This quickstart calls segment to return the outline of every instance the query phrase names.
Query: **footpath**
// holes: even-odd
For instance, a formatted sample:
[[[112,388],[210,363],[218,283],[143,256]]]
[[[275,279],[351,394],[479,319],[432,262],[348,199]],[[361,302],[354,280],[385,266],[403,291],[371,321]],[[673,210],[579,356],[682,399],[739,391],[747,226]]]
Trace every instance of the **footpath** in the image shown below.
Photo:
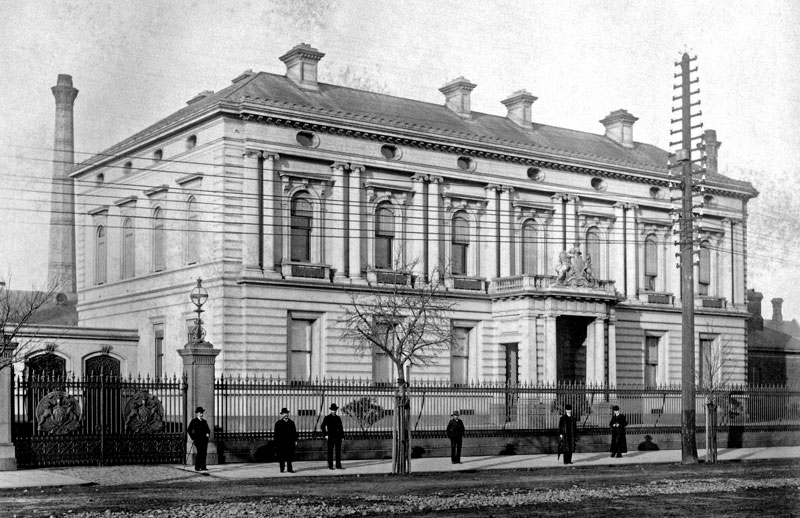
[[[104,486],[149,483],[162,483],[166,484],[191,480],[200,482],[207,481],[257,479],[376,475],[385,475],[391,473],[391,460],[355,460],[343,462],[345,470],[328,470],[326,461],[294,462],[294,473],[280,473],[276,463],[246,463],[210,465],[207,472],[196,473],[192,466],[170,465],[85,466],[8,471],[0,471],[0,489],[54,487],[76,485],[99,485]],[[573,465],[566,466],[553,455],[526,455],[465,457],[460,464],[453,464],[445,457],[412,459],[411,468],[414,473],[466,471],[470,472],[497,469],[520,469],[562,468],[567,469],[597,466],[680,463],[682,453],[678,450],[659,451],[631,452],[620,458],[611,458],[608,453],[576,453],[573,457]],[[751,448],[719,449],[718,462],[778,459],[797,459],[800,463],[800,447],[772,447],[768,448]],[[704,457],[704,451],[698,451],[701,462]]]

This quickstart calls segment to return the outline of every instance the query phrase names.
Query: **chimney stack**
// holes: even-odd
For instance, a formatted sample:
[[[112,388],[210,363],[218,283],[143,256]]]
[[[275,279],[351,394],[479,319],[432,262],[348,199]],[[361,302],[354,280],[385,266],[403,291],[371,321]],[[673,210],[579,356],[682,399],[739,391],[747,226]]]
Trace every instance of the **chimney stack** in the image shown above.
[[[706,155],[706,168],[707,172],[716,174],[718,171],[718,150],[721,146],[721,142],[717,140],[716,130],[704,130],[704,140]]]
[[[773,311],[772,322],[775,324],[783,324],[782,309],[783,298],[773,298],[771,300],[773,307]]]
[[[763,330],[762,304],[763,294],[752,289],[747,289],[747,308],[750,315],[748,320],[750,324],[751,329],[759,330]]]
[[[48,269],[48,289],[57,289],[73,298],[77,292],[76,283],[75,230],[74,199],[74,184],[69,174],[74,164],[73,106],[79,90],[73,88],[71,75],[59,74],[56,86],[51,88],[56,101],[54,148],[50,217]]]
[[[599,122],[605,126],[605,136],[625,147],[630,148],[634,147],[632,131],[632,126],[638,119],[623,109],[619,109],[612,112]]]
[[[507,117],[519,125],[525,128],[529,127],[532,121],[531,114],[531,106],[538,98],[525,90],[519,90],[506,99],[501,101],[508,109]]]
[[[325,54],[305,43],[301,43],[279,58],[286,66],[286,77],[303,89],[319,91],[318,78],[318,63]]]
[[[448,83],[438,90],[445,95],[445,106],[456,113],[463,118],[471,118],[471,112],[470,93],[477,85],[472,83],[462,76]]]

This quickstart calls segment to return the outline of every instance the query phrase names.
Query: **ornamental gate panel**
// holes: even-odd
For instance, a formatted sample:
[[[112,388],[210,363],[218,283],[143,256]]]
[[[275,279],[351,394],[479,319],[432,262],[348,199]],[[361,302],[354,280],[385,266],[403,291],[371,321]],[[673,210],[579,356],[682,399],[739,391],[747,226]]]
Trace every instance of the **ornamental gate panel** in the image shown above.
[[[21,376],[14,379],[14,424],[12,432],[18,467],[27,468],[52,466],[175,463],[185,463],[186,444],[185,427],[188,418],[186,401],[187,387],[185,378],[144,379],[102,374],[90,374],[84,377]]]

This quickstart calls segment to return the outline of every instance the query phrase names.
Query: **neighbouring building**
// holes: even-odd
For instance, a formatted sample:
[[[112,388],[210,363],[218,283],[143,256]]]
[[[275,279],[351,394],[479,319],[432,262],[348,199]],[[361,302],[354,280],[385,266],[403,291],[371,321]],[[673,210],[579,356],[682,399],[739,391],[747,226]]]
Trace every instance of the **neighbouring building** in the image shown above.
[[[747,358],[748,372],[747,381],[752,384],[787,385],[796,385],[800,380],[800,326],[796,319],[789,321],[784,320],[782,311],[783,299],[774,297],[771,301],[773,309],[772,319],[764,319],[761,315],[763,294],[752,289],[747,292],[751,317],[748,323]]]
[[[137,365],[141,374],[179,373],[182,364],[176,351],[185,344],[195,316],[188,295],[200,276],[210,295],[204,316],[210,342],[222,351],[215,363],[219,374],[266,375],[302,382],[319,378],[358,377],[390,382],[395,376],[383,358],[357,355],[342,343],[336,321],[349,291],[408,280],[392,272],[397,265],[413,264],[417,283],[444,274],[448,296],[459,302],[451,321],[460,344],[435,365],[414,371],[415,378],[469,380],[659,384],[680,382],[681,334],[680,280],[676,262],[666,151],[634,140],[634,115],[617,109],[600,120],[605,131],[595,134],[536,123],[535,96],[521,89],[505,99],[506,117],[471,111],[470,96],[476,85],[461,76],[440,88],[444,102],[433,104],[318,82],[323,52],[301,43],[282,56],[286,74],[245,71],[219,92],[202,91],[180,110],[74,168],[78,313],[81,326],[135,328],[140,336]],[[726,178],[716,171],[718,143],[714,131],[704,132],[709,162],[695,279],[698,357],[711,348],[725,353],[725,379],[745,382],[747,202],[758,194],[750,184]]]

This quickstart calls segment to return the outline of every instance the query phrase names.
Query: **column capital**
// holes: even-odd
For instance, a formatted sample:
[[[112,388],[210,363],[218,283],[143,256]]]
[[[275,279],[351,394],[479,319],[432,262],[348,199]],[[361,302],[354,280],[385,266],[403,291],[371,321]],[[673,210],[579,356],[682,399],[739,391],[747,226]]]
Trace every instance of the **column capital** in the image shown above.
[[[515,188],[511,186],[504,185],[500,185],[498,190],[502,193],[506,193],[510,194],[510,193],[514,192]]]
[[[443,177],[435,175],[429,175],[427,180],[431,183],[439,183],[439,184],[443,183]]]
[[[279,153],[270,151],[264,151],[263,150],[262,155],[264,159],[271,159],[275,161],[279,160],[281,158],[280,157]]]
[[[496,192],[500,190],[501,188],[502,187],[498,184],[489,184],[484,187],[484,188],[486,192],[492,191]]]
[[[551,199],[555,201],[563,201],[568,199],[568,194],[564,193],[556,193],[552,195],[551,194]]]
[[[259,158],[263,157],[263,151],[258,149],[252,148],[245,148],[242,154],[243,157],[250,158]]]
[[[353,163],[349,164],[349,169],[351,173],[357,173],[361,174],[365,173],[366,169],[366,166],[362,164],[351,164]]]
[[[337,170],[344,171],[349,169],[350,167],[348,163],[342,162],[335,162],[330,165],[332,170]]]
[[[428,180],[429,176],[425,174],[419,173],[414,173],[411,178],[412,182],[423,182]]]
[[[579,196],[575,194],[567,194],[566,197],[567,201],[572,202],[576,202],[580,201],[580,196]]]

